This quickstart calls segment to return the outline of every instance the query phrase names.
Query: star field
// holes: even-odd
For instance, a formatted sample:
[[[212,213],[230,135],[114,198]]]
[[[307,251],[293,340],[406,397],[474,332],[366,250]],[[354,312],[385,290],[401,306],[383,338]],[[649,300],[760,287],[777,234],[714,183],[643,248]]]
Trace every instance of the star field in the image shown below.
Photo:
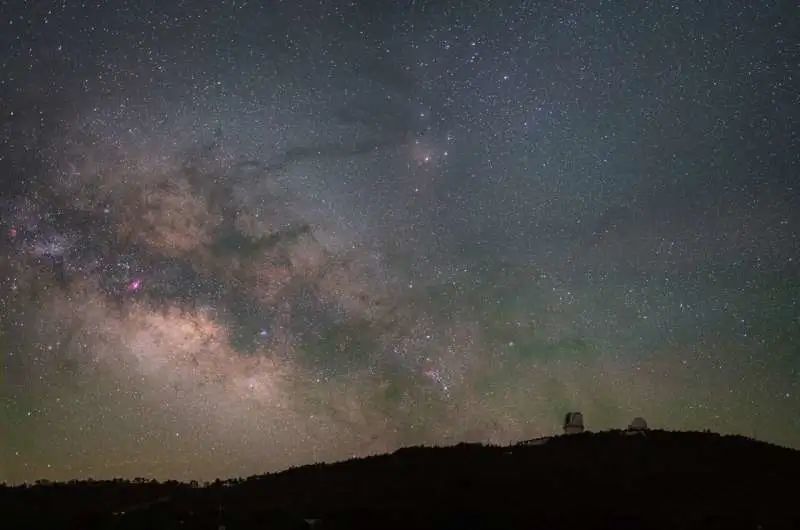
[[[780,2],[393,2],[234,2],[4,2],[0,8],[0,346],[0,481],[151,476],[159,478],[206,479],[261,473],[306,463],[384,452],[411,444],[506,443],[556,432],[566,411],[581,410],[591,430],[623,427],[635,415],[666,429],[713,429],[800,448],[799,166],[800,58],[796,12]]]

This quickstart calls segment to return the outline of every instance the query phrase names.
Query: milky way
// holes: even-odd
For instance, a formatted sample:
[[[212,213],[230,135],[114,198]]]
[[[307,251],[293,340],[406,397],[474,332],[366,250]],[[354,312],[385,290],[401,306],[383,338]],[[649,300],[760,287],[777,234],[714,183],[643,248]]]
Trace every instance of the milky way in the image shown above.
[[[101,7],[71,3],[3,4],[0,154],[0,481],[145,476],[199,479],[257,474],[296,465],[388,451],[411,444],[506,443],[556,432],[566,411],[581,410],[590,429],[622,428],[635,415],[660,428],[728,431],[800,448],[800,307],[797,174],[800,157],[797,19],[791,9],[768,3],[475,3],[215,2],[185,3],[113,2]]]

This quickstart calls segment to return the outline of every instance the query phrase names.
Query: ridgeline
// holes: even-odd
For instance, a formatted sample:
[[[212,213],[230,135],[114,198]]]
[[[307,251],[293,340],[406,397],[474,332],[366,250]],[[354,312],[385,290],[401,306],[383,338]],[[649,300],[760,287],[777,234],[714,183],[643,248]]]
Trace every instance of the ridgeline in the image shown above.
[[[616,431],[558,436],[503,447],[465,444],[449,447],[410,447],[388,454],[333,463],[303,466],[278,473],[209,483],[205,485],[140,480],[82,481],[0,488],[2,528],[146,529],[382,529],[526,528],[531,529],[596,528],[619,529],[781,529],[800,528],[800,452],[739,436],[651,430],[639,433]]]

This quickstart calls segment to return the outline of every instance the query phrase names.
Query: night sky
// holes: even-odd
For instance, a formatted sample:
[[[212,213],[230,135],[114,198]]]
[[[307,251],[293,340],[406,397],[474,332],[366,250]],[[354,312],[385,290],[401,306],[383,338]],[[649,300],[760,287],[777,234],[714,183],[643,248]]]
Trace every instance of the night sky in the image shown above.
[[[558,432],[565,412],[580,409],[590,430],[622,427],[641,414],[653,427],[737,433],[800,449],[800,46],[800,18],[794,2],[531,2],[333,1],[83,2],[3,1],[0,16],[0,481],[124,477],[203,479],[256,474],[302,464],[384,452],[411,444],[508,443]]]

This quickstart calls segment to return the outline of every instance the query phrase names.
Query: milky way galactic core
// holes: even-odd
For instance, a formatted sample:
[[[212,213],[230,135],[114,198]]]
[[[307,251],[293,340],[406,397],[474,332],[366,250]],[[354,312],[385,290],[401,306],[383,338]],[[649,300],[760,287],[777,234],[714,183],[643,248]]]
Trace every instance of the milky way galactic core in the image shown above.
[[[0,9],[0,115],[0,481],[124,477],[199,479],[257,474],[301,464],[386,452],[412,444],[507,443],[557,432],[566,411],[582,411],[588,429],[622,428],[637,415],[658,429],[713,429],[800,448],[800,295],[798,241],[800,130],[798,17],[788,4],[765,2],[245,2],[118,2],[98,6],[74,2],[4,3]]]

